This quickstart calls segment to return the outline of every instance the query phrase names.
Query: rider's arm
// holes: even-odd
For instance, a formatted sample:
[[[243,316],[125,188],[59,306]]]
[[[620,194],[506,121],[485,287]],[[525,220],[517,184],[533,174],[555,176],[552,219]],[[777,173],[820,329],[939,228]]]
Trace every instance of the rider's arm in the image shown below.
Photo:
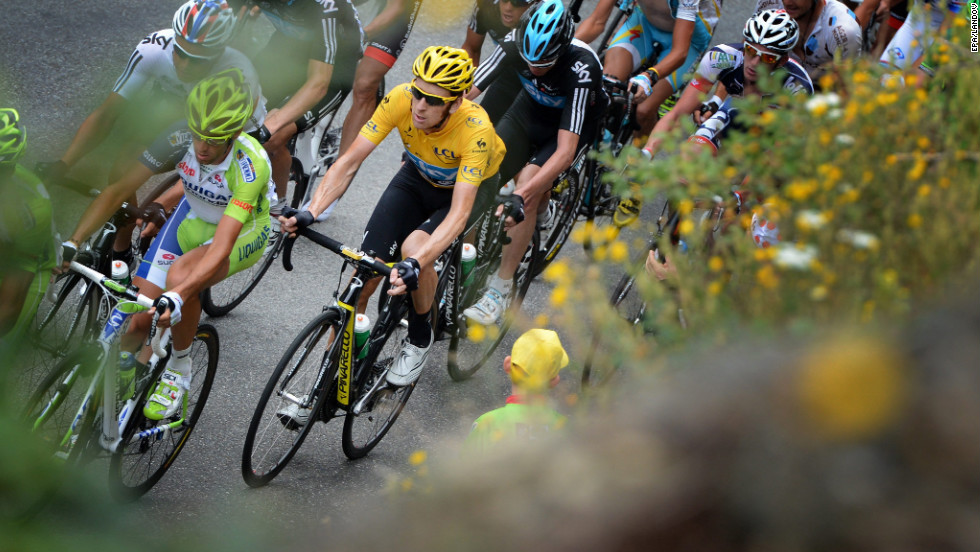
[[[478,66],[485,38],[485,34],[479,34],[470,27],[467,27],[466,37],[462,45],[462,49],[466,51],[470,57],[475,67]]]
[[[370,153],[375,149],[376,145],[365,137],[358,135],[350,147],[330,168],[322,179],[308,209],[315,218],[345,193],[361,165]]]
[[[424,267],[429,265],[435,261],[463,231],[475,201],[477,194],[478,187],[467,182],[457,181],[454,187],[450,209],[445,218],[434,230],[431,236],[413,256],[418,261],[420,266]]]
[[[551,187],[554,181],[560,173],[570,167],[574,159],[580,137],[578,134],[564,129],[558,129],[557,149],[544,164],[534,177],[522,185],[515,189],[513,193],[520,195],[525,199],[536,194],[541,194]]]
[[[297,120],[307,111],[316,105],[327,93],[332,77],[334,66],[318,60],[308,59],[307,79],[297,92],[291,96],[285,105],[269,114],[265,119],[265,125],[272,134],[284,126]]]
[[[406,10],[405,3],[412,0],[387,0],[385,8],[372,19],[363,29],[369,40],[373,38],[379,29],[383,29],[398,20]]]
[[[71,143],[61,159],[69,168],[93,149],[103,142],[115,123],[126,102],[124,97],[115,92],[110,92],[108,96],[99,107],[94,110],[83,122],[76,133]]]
[[[644,149],[649,150],[651,154],[655,153],[661,146],[666,134],[673,129],[677,121],[697,111],[711,89],[712,83],[703,76],[698,73],[685,88],[675,106],[658,121],[652,130]],[[699,86],[699,83],[706,83]]]
[[[489,57],[478,68],[474,77],[474,84],[465,97],[470,100],[477,98],[498,76],[502,71],[511,70],[510,59],[518,55],[515,39],[517,31],[511,31],[497,46]]]
[[[855,8],[854,13],[861,28],[865,28],[870,25],[872,16],[877,10],[881,0],[865,0]]]
[[[617,0],[599,0],[592,13],[579,24],[574,37],[587,43],[590,43],[600,36],[606,25],[609,17]]]
[[[153,171],[141,163],[132,162],[122,177],[108,186],[102,193],[98,195],[83,214],[76,228],[68,239],[77,245],[81,243],[102,226],[123,203],[136,192],[145,181],[153,175]]]

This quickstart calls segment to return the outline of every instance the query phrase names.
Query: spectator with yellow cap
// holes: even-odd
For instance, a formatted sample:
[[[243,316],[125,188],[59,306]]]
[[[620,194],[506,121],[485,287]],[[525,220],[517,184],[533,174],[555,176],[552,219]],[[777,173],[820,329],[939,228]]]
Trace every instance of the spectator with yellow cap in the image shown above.
[[[551,408],[547,392],[559,382],[559,371],[567,365],[569,360],[556,332],[543,329],[531,329],[520,336],[514,343],[511,354],[503,360],[504,371],[509,374],[512,384],[512,394],[507,398],[505,406],[484,414],[476,420],[465,443],[467,450],[485,451],[502,442],[516,442],[536,440],[563,428],[567,418]]]

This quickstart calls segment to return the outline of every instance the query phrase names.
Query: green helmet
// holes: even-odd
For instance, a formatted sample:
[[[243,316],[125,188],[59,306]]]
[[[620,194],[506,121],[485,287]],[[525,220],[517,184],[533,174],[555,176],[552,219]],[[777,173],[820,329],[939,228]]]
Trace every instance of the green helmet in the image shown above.
[[[15,109],[9,108],[0,108],[0,164],[14,163],[23,155],[26,141],[26,130],[19,125],[19,114]]]
[[[240,69],[231,68],[204,79],[195,86],[187,99],[187,121],[192,132],[205,139],[229,139],[243,129],[253,110],[253,97]]]

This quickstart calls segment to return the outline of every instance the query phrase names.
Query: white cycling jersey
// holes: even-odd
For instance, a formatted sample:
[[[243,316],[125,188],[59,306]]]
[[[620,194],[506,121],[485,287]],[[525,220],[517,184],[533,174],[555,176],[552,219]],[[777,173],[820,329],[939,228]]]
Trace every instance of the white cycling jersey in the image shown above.
[[[148,91],[161,93],[172,96],[181,102],[185,100],[198,81],[190,82],[182,82],[178,77],[173,63],[175,36],[173,29],[163,29],[145,37],[132,54],[124,71],[117,80],[113,88],[114,92],[129,100],[133,99],[138,93]],[[226,69],[239,68],[250,88],[259,100],[251,119],[245,128],[246,132],[256,129],[263,123],[266,113],[265,100],[261,95],[261,88],[258,76],[251,62],[243,53],[226,46],[224,53],[214,64],[210,74],[215,74]]]
[[[862,43],[862,32],[855,15],[845,4],[836,0],[814,0],[814,2],[825,2],[817,21],[803,43],[803,58],[799,59],[815,84],[825,72],[828,65],[833,62],[835,52],[839,51],[841,58],[855,58],[861,53]],[[757,0],[756,13],[771,9],[785,9],[781,0]]]
[[[888,45],[879,60],[881,64],[894,66],[902,70],[908,70],[913,63],[920,58],[932,42],[934,34],[940,29],[947,13],[959,14],[966,2],[962,0],[926,0],[926,2],[916,2],[909,10],[909,15]],[[931,74],[931,67],[919,66],[925,71]]]

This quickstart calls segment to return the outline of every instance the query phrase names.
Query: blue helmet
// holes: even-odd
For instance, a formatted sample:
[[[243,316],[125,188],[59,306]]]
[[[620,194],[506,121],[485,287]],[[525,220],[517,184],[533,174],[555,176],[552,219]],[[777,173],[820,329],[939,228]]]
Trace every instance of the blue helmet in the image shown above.
[[[566,50],[572,39],[574,32],[574,26],[571,16],[560,0],[545,0],[535,4],[523,14],[517,33],[520,54],[527,63],[546,63],[557,58]]]

